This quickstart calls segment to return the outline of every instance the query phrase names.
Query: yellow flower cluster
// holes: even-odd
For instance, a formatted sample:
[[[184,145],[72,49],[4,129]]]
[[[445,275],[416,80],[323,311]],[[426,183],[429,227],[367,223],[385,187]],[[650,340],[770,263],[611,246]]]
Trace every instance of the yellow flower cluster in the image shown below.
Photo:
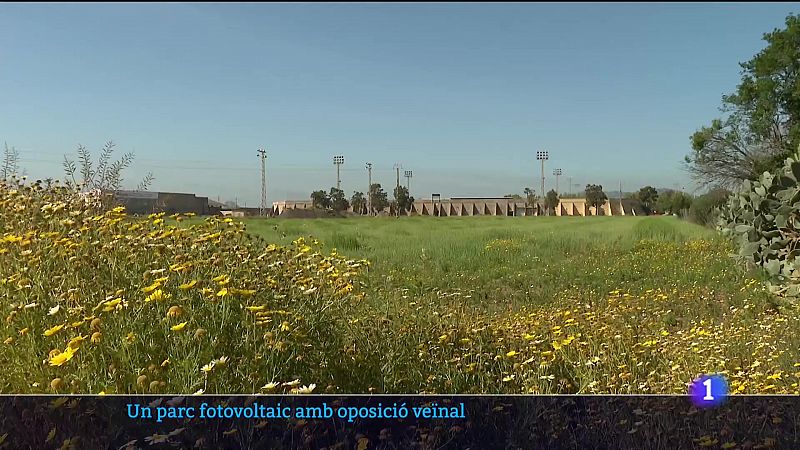
[[[154,214],[142,218],[127,216],[123,208],[98,209],[67,188],[43,187],[41,183],[11,186],[0,182],[0,311],[5,319],[0,324],[0,363],[5,368],[2,392],[17,393],[54,391],[51,380],[58,379],[58,391],[82,393],[113,392],[250,392],[277,375],[310,374],[320,365],[319,358],[304,355],[325,329],[337,326],[329,312],[346,309],[360,297],[358,278],[370,263],[347,259],[335,253],[324,255],[316,243],[299,239],[289,246],[269,244],[246,233],[244,225],[231,219],[211,218],[202,221],[187,215]],[[237,366],[222,377],[214,376],[226,365]]]

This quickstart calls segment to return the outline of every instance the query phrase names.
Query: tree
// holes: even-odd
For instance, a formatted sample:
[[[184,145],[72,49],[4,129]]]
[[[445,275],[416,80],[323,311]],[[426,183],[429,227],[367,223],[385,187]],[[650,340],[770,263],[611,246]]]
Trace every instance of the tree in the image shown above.
[[[518,194],[507,194],[503,197],[505,198],[516,199],[520,199],[524,198],[520,195]]]
[[[687,208],[686,206],[688,219],[697,224],[705,226],[714,226],[719,216],[719,209],[726,203],[731,192],[725,189],[714,189],[694,199]]]
[[[673,195],[671,207],[671,212],[674,214],[685,215],[690,208],[693,203],[694,199],[692,196],[682,191],[678,191]]]
[[[547,211],[548,216],[551,212],[555,215],[555,209],[559,203],[559,197],[556,191],[551,189],[546,195],[544,201],[546,211]]]
[[[650,214],[657,201],[659,196],[658,192],[654,187],[650,186],[642,187],[636,195],[636,199],[640,201],[644,208],[647,213]]]
[[[7,142],[4,147],[2,166],[0,166],[0,180],[7,180],[16,174],[19,168],[18,164],[19,160],[19,152],[13,147],[9,148]]]
[[[408,211],[411,207],[414,201],[414,197],[410,196],[408,189],[404,186],[397,186],[394,191],[394,199],[397,210],[395,211],[399,214],[400,211]]]
[[[783,161],[800,143],[800,60],[800,16],[790,15],[785,20],[786,28],[762,35],[768,45],[749,61],[741,64],[742,74],[740,83],[733,94],[723,96],[721,110],[723,117],[712,121],[710,125],[700,129],[691,136],[692,151],[685,159],[688,171],[703,186],[733,187],[746,179],[754,180],[762,173],[778,167]]]
[[[604,193],[602,185],[587,184],[585,190],[585,194],[587,202],[590,207],[595,207],[597,212],[598,212],[607,199],[607,195]]]
[[[692,204],[694,198],[688,194],[681,191],[665,190],[658,195],[659,196],[655,204],[655,208],[659,211],[670,214],[682,214],[686,213]]]
[[[655,204],[655,210],[656,210],[662,213],[671,213],[672,200],[674,195],[677,192],[673,190],[664,190],[658,194],[659,196]]]
[[[316,208],[327,209],[331,207],[331,199],[327,193],[323,190],[319,190],[312,192],[311,197],[313,207]]]
[[[372,210],[370,213],[383,211],[387,207],[389,206],[388,195],[382,188],[380,183],[375,183],[370,186],[370,190],[369,194],[371,199],[371,206]]]
[[[525,197],[526,209],[531,208],[537,208],[538,197],[533,189],[526,187],[523,191]]]
[[[107,141],[102,150],[96,168],[93,163],[91,153],[84,147],[79,145],[77,150],[80,167],[81,182],[77,181],[75,177],[78,168],[75,162],[71,160],[65,155],[63,163],[67,179],[68,186],[85,190],[119,190],[123,184],[122,172],[131,165],[134,159],[134,154],[129,152],[123,155],[119,160],[111,162],[111,158],[115,145],[112,141]],[[148,173],[136,188],[140,190],[147,190],[154,179],[152,173]]]
[[[329,196],[330,200],[330,206],[333,210],[338,212],[345,211],[350,207],[349,203],[345,196],[345,194],[343,190],[333,187],[331,187]]]
[[[351,199],[350,203],[352,206],[354,212],[360,214],[364,214],[366,211],[366,199],[363,192],[355,191]]]

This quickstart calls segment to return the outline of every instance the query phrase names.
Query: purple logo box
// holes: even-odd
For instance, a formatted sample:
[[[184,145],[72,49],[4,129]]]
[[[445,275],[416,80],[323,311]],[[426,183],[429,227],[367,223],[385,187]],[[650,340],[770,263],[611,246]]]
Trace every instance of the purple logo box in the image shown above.
[[[719,374],[702,375],[692,382],[689,387],[689,395],[694,405],[701,408],[716,407],[722,404],[728,396],[728,383],[724,376]]]

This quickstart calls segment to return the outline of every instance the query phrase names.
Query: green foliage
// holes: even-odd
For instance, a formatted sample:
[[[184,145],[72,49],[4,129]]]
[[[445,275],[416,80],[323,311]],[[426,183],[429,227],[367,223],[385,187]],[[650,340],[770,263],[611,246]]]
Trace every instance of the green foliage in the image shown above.
[[[409,195],[409,192],[407,188],[403,186],[399,186],[395,188],[394,193],[395,203],[400,211],[408,211],[411,207],[414,201],[413,197]]]
[[[790,157],[786,159],[782,167],[772,172],[765,172],[756,180],[743,182],[740,191],[730,196],[728,202],[722,210],[719,226],[722,232],[733,239],[739,246],[738,257],[748,264],[762,267],[769,276],[770,290],[774,293],[789,297],[800,297],[800,262],[796,258],[800,253],[800,224],[798,212],[800,208],[800,188],[797,183],[800,178],[800,150]]]
[[[340,379],[346,386],[353,360],[344,353],[347,322],[341,318],[350,317],[361,287],[356,277],[369,266],[322,247],[316,240],[297,239],[283,247],[246,234],[244,225],[229,218],[212,217],[187,225],[188,217],[158,213],[142,219],[125,215],[123,207],[100,212],[91,197],[62,186],[47,188],[38,182],[29,185],[0,183],[1,260],[0,269],[0,339],[4,340],[0,366],[4,367],[0,393],[115,393],[198,392],[258,392],[262,383],[295,379],[296,373],[315,381]]]
[[[354,212],[360,214],[364,214],[366,211],[366,199],[363,192],[356,191],[353,195],[350,202]]]
[[[346,198],[343,190],[333,187],[331,187],[329,196],[330,200],[330,207],[335,211],[345,211],[349,208],[350,204]]]
[[[554,212],[559,203],[559,197],[555,190],[551,189],[546,195],[544,202],[545,203],[545,207],[549,214],[550,212]]]
[[[327,209],[331,207],[331,199],[329,195],[323,190],[319,190],[312,192],[311,196],[312,203],[315,208]]]
[[[692,153],[685,158],[689,170],[696,180],[705,185],[734,186],[744,180],[755,180],[765,171],[771,171],[781,166],[782,162],[800,142],[800,46],[800,16],[789,15],[786,19],[786,28],[775,30],[762,36],[768,45],[749,61],[742,64],[742,79],[734,93],[723,97],[723,110],[726,114],[725,118],[713,120],[710,125],[700,129],[691,136]]]
[[[503,197],[506,198],[516,199],[520,199],[524,198],[520,195],[518,194],[507,194]]]
[[[734,94],[724,98],[724,102],[741,110],[747,115],[749,128],[758,137],[781,149],[788,154],[800,144],[800,62],[800,16],[790,15],[785,18],[785,28],[772,31],[763,35],[763,39],[768,45],[748,62],[741,64],[742,72],[741,83]],[[782,161],[778,161],[777,169]]]
[[[383,210],[389,206],[388,195],[383,189],[379,183],[375,183],[370,186],[370,190],[369,195],[371,199],[371,206],[372,210],[370,213]]]
[[[656,209],[661,212],[669,214],[673,214],[686,215],[693,201],[693,197],[690,195],[681,191],[668,190],[661,193],[655,205]]]
[[[719,220],[720,208],[726,203],[731,192],[725,189],[715,189],[705,194],[700,196],[693,200],[688,210],[688,216],[689,220],[699,225],[706,226],[715,226]]]
[[[351,316],[341,318],[352,323],[343,337],[353,362],[346,392],[366,392],[370,385],[380,392],[465,393],[594,393],[683,393],[692,373],[708,373],[710,352],[716,367],[730,368],[731,393],[746,380],[747,385],[737,393],[796,392],[791,379],[769,380],[767,374],[792,371],[798,357],[797,314],[767,314],[765,290],[727,258],[732,246],[710,229],[670,217],[540,217],[534,220],[486,216],[433,219],[426,217],[326,220],[276,219],[273,223],[246,218],[248,232],[263,235],[270,242],[290,243],[294,236],[281,237],[272,225],[293,227],[339,249],[349,244],[348,258],[364,258],[374,262],[364,281],[366,296]],[[743,359],[766,366],[758,380],[734,369]],[[630,368],[624,379],[609,378],[608,373],[618,374],[622,365]],[[553,342],[559,345],[573,335],[579,340],[555,351]],[[758,351],[752,344],[754,335],[768,344]],[[298,373],[304,382],[321,379],[314,374]],[[698,338],[708,345],[696,353]],[[773,348],[787,351],[772,358]],[[558,382],[562,376],[574,387]],[[635,369],[642,360],[649,367]],[[522,363],[533,356],[536,364]]]
[[[658,200],[659,193],[654,187],[650,186],[646,186],[641,188],[634,198],[638,199],[641,202],[648,214],[649,214],[655,205]]]
[[[585,191],[586,200],[588,205],[596,208],[600,208],[604,204],[607,199],[607,195],[604,193],[602,185],[587,184]]]
[[[111,161],[115,145],[111,140],[104,145],[96,167],[93,162],[91,153],[84,147],[79,145],[77,150],[80,167],[65,155],[63,165],[65,170],[68,186],[75,187],[85,190],[116,190],[121,189],[123,181],[122,172],[131,165],[134,159],[134,154],[129,152],[123,155],[119,160]],[[147,190],[154,179],[152,173],[148,173],[138,185],[136,189]],[[75,178],[79,170],[81,181]]]
[[[532,207],[537,204],[538,198],[534,190],[530,188],[526,187],[523,192],[525,195],[526,203],[526,207]]]

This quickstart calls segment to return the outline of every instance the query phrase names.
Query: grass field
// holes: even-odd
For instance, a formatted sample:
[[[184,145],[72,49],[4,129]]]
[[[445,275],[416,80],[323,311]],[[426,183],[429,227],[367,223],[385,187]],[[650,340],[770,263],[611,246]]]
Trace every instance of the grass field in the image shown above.
[[[644,240],[662,243],[679,244],[698,239],[711,240],[716,235],[713,231],[670,217],[593,217],[547,217],[527,218],[484,217],[447,218],[412,217],[403,219],[379,218],[360,218],[341,220],[250,220],[246,222],[248,231],[272,242],[289,243],[298,236],[316,237],[325,245],[353,258],[365,258],[372,262],[372,286],[387,289],[406,289],[415,297],[439,290],[458,290],[473,293],[469,305],[480,308],[548,305],[559,300],[561,293],[571,292],[577,300],[598,300],[614,289],[642,291],[674,284],[685,286],[697,283],[711,287],[712,280],[731,269],[731,263],[726,257],[714,262],[706,273],[682,273],[680,260],[665,266],[621,267],[620,263],[635,251],[638,258],[645,256],[637,245]],[[735,281],[733,274],[725,281]]]
[[[687,383],[701,373],[726,373],[734,393],[797,393],[800,362],[797,310],[769,296],[756,276],[734,266],[729,245],[712,231],[669,217],[447,217],[359,218],[310,220],[191,218],[159,214],[136,219],[119,210],[101,211],[67,192],[51,192],[35,186],[16,189],[0,186],[0,221],[5,229],[0,237],[0,311],[0,393],[185,393],[316,392],[339,393],[685,393]]]
[[[797,392],[798,341],[792,331],[798,317],[767,295],[757,281],[733,265],[727,243],[718,239],[713,231],[671,217],[429,218],[367,218],[339,220],[248,220],[247,231],[284,244],[299,235],[312,236],[347,255],[371,261],[366,300],[357,314],[366,328],[354,344],[355,352],[370,362],[361,367],[354,356],[354,390],[367,386],[390,392],[571,392],[684,393],[688,382],[700,373],[721,372],[728,374],[735,392]]]

